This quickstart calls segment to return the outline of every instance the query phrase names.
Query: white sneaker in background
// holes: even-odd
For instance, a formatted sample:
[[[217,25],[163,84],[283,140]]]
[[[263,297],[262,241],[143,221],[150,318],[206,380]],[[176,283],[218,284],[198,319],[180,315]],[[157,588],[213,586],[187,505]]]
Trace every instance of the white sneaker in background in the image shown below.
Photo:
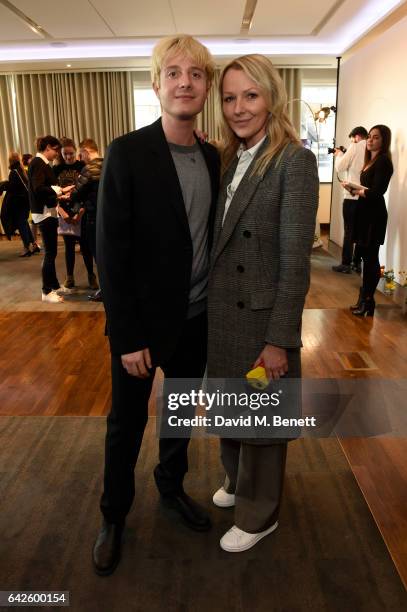
[[[58,295],[56,291],[54,290],[47,294],[43,293],[42,294],[42,300],[43,302],[56,303],[60,303],[64,302],[64,300],[62,296]]]
[[[231,507],[235,505],[235,495],[227,493],[223,486],[217,490],[213,496],[213,502],[216,506],[225,508],[226,507]]]
[[[235,525],[221,538],[220,545],[222,549],[228,552],[241,552],[251,548],[259,541],[266,536],[274,531],[278,527],[278,522],[275,522],[270,528],[258,533],[248,533],[240,529]]]

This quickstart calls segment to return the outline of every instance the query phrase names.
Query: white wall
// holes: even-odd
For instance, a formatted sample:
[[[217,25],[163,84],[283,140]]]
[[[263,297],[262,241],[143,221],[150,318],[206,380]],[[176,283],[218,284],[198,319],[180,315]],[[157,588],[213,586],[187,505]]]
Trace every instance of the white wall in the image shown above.
[[[319,194],[318,220],[320,223],[329,224],[330,222],[330,212],[331,190],[331,183],[320,183]]]
[[[375,124],[386,124],[392,129],[392,147],[394,173],[386,195],[389,216],[386,241],[380,252],[381,264],[396,271],[407,270],[407,115],[406,111],[407,97],[407,19],[406,17],[376,39],[358,51],[341,65],[339,92],[336,144],[348,145],[348,134],[353,127],[363,124],[368,130]],[[343,236],[342,211],[342,195],[339,183],[335,180],[332,206],[330,236],[333,241],[341,245]]]

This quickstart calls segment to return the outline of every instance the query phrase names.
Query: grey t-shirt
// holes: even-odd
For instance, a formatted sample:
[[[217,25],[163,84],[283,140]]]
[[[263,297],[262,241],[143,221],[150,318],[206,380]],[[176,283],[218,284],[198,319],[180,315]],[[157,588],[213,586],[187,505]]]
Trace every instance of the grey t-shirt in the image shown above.
[[[197,143],[192,146],[185,146],[169,143],[170,150],[175,164],[182,192],[193,245],[193,258],[189,299],[190,306],[188,316],[193,316],[201,311],[204,307],[203,301],[206,297],[208,274],[208,223],[211,201],[211,187],[209,174],[205,160]]]

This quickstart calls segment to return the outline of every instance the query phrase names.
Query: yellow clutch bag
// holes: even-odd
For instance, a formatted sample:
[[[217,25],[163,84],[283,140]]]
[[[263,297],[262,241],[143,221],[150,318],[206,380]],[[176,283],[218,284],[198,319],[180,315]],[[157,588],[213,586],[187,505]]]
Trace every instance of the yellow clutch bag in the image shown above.
[[[259,366],[249,371],[246,375],[246,378],[248,382],[253,388],[261,390],[265,389],[269,385],[269,380],[267,379],[265,370],[263,366]]]

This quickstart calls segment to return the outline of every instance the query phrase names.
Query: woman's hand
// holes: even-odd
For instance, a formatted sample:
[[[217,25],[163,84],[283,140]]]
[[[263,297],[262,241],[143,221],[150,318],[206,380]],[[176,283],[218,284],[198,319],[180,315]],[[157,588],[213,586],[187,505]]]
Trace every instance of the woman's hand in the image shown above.
[[[271,380],[278,379],[286,374],[288,370],[287,354],[285,349],[280,347],[274,346],[270,344],[266,344],[265,347],[255,362],[254,367],[261,365],[264,367],[267,379]]]
[[[202,144],[208,141],[208,133],[198,129],[195,129],[194,131],[196,136]]]
[[[58,215],[62,217],[65,221],[69,222],[70,220],[69,214],[65,211],[63,207],[59,206],[57,206],[57,211]]]

